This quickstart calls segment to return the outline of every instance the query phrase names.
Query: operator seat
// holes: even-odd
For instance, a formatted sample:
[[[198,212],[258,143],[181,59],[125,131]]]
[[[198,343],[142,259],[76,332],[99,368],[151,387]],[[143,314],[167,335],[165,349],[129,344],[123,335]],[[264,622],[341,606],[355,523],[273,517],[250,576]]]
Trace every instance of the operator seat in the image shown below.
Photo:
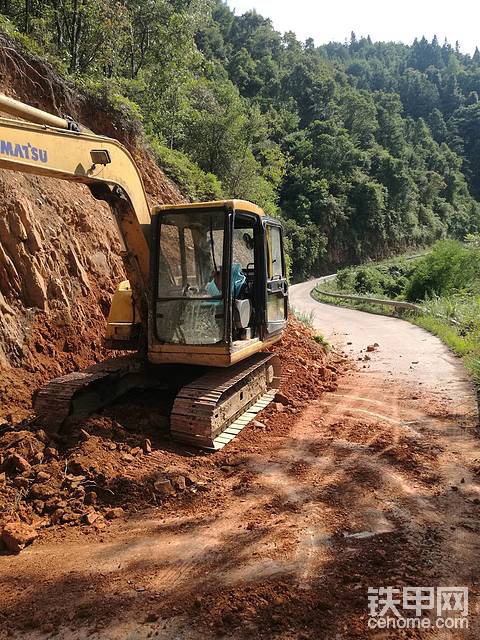
[[[239,263],[233,263],[231,275],[233,306],[233,317],[235,328],[243,333],[249,326],[252,314],[252,303],[250,299],[246,297],[241,297],[245,295],[246,277]]]

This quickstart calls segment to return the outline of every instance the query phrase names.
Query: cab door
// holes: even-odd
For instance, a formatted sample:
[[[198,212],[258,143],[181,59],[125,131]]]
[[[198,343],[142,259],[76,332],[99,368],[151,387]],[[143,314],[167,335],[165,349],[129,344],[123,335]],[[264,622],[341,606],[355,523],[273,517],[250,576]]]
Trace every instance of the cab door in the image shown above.
[[[286,265],[285,261],[283,237],[281,225],[275,221],[267,220],[264,222],[265,234],[266,280],[265,328],[267,336],[280,332],[285,328],[288,314],[288,285],[286,277]]]

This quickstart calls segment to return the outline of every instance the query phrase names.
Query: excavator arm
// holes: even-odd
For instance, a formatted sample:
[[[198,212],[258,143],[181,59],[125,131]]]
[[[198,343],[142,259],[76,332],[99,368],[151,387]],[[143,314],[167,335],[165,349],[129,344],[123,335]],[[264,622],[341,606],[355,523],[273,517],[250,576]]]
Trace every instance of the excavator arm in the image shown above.
[[[52,177],[87,184],[95,198],[107,201],[110,206],[123,244],[122,255],[135,298],[139,304],[143,324],[146,329],[150,258],[149,238],[150,230],[150,212],[141,175],[130,153],[116,140],[96,135],[79,127],[73,120],[60,118],[7,97],[0,94],[0,112],[28,120],[24,121],[0,117],[0,168],[20,172]]]

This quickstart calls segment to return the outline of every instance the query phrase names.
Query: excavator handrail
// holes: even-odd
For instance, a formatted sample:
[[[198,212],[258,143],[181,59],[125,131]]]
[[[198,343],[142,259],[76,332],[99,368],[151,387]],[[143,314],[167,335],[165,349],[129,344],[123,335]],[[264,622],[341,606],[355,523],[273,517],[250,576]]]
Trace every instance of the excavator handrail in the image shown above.
[[[0,112],[13,116],[22,118],[33,123],[41,124],[60,129],[71,129],[71,125],[72,119],[59,117],[16,100],[3,94],[0,94]],[[77,125],[77,130],[81,129]]]

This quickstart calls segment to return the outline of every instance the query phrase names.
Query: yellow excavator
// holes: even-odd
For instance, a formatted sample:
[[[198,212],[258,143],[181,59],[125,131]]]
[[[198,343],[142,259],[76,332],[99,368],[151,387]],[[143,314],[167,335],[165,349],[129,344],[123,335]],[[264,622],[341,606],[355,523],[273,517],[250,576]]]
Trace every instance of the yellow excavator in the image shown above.
[[[36,392],[33,405],[38,418],[52,431],[58,431],[71,416],[84,416],[107,405],[131,390],[152,389],[173,399],[169,406],[170,432],[175,439],[204,448],[217,449],[229,442],[272,398],[279,384],[280,369],[278,358],[268,349],[282,337],[288,314],[288,291],[282,229],[278,220],[266,216],[258,206],[241,199],[149,207],[141,175],[130,153],[117,140],[93,134],[69,117],[61,118],[0,94],[0,112],[9,117],[0,117],[0,168],[85,183],[95,198],[109,204],[121,240],[123,260],[128,280],[120,284],[112,300],[105,338],[106,347],[136,353],[120,356],[50,381]]]

